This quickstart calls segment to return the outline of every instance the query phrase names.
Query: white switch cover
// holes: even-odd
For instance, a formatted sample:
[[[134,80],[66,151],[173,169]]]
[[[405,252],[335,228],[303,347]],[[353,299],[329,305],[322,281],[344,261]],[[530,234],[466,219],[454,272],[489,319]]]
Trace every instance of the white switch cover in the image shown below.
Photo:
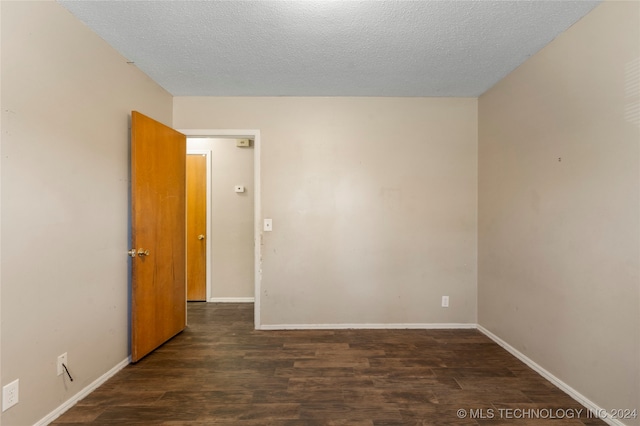
[[[444,307],[449,307],[449,296],[442,296],[442,301],[441,306]]]
[[[272,231],[272,219],[264,219],[264,226],[263,230],[268,232]]]
[[[242,185],[237,185],[234,187],[234,191],[237,193],[241,193],[245,192],[245,187]]]

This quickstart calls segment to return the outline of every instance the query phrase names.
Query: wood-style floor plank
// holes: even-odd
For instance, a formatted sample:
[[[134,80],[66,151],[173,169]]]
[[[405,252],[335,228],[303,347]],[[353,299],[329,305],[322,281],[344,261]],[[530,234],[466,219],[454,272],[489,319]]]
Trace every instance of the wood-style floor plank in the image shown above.
[[[138,363],[127,367],[56,420],[54,425],[268,425],[291,426],[340,425],[363,426],[406,425],[590,425],[605,425],[601,421],[589,417],[587,410],[481,333],[474,330],[358,330],[254,331],[253,304],[223,304],[189,303],[187,329]],[[583,418],[523,419],[506,418],[500,415],[514,409],[527,410],[553,409],[582,410]]]

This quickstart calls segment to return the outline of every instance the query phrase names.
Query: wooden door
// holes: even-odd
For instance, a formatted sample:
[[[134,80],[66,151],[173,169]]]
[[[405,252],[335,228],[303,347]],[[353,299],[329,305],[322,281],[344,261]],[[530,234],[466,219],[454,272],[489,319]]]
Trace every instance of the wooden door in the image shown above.
[[[206,230],[206,216],[207,208],[206,204],[207,170],[207,156],[200,154],[187,154],[187,176],[187,295],[187,301],[206,301],[206,249],[207,245]]]
[[[136,253],[132,256],[131,343],[132,361],[136,362],[185,328],[186,322],[186,252],[185,241],[186,223],[185,204],[186,182],[186,136],[152,119],[134,111],[132,115],[131,136],[131,161],[132,243]]]

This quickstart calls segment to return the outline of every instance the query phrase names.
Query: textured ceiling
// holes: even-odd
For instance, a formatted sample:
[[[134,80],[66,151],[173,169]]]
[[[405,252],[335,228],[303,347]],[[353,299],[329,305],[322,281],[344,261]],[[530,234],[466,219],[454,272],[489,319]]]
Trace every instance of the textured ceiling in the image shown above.
[[[61,4],[174,96],[478,96],[551,41],[596,6],[600,1],[482,1],[179,1],[99,1],[57,0]]]

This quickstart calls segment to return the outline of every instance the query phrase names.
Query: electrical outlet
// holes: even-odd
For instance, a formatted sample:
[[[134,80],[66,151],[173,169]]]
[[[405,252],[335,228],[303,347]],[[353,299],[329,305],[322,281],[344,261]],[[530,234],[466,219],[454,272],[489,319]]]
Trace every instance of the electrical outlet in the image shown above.
[[[449,307],[449,296],[442,296],[442,301],[441,306],[444,307]]]
[[[19,379],[16,380],[8,384],[3,387],[3,396],[2,411],[6,411],[9,408],[15,405],[19,402]]]
[[[59,376],[63,374],[64,373],[64,369],[62,365],[63,364],[67,365],[68,364],[67,359],[67,354],[66,352],[58,356],[57,361],[57,375]]]

